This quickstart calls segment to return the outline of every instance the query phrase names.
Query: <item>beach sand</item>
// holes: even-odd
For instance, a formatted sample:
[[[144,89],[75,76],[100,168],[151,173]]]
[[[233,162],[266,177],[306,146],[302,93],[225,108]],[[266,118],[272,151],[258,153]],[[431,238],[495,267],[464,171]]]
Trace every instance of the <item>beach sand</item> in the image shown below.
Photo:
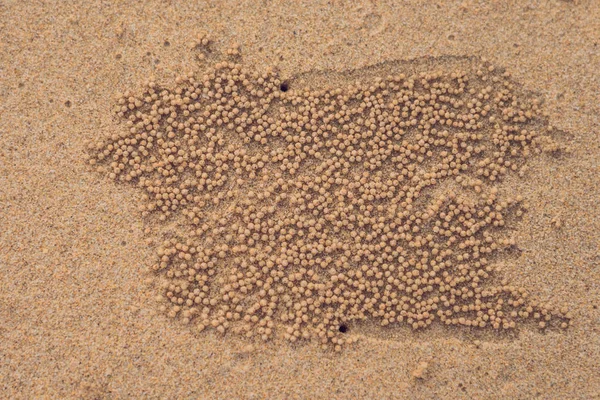
[[[600,77],[600,3],[594,1],[452,2],[310,2],[216,2],[208,4],[184,4],[176,2],[6,2],[0,3],[0,365],[0,398],[494,398],[600,398],[600,155]],[[433,325],[418,332],[404,326],[380,328],[367,324],[350,332],[360,339],[338,353],[310,343],[254,342],[213,331],[197,333],[158,312],[147,271],[156,245],[137,209],[142,194],[132,186],[116,184],[86,165],[87,143],[121,129],[112,111],[118,91],[139,90],[149,76],[166,83],[191,70],[197,61],[188,43],[205,31],[221,49],[239,43],[245,65],[260,72],[272,65],[285,77],[316,73],[322,79],[381,63],[446,56],[481,56],[511,72],[516,82],[543,99],[550,123],[564,133],[556,138],[572,151],[558,157],[543,155],[528,160],[529,169],[522,179],[507,178],[501,185],[519,192],[531,206],[513,234],[521,252],[502,261],[504,278],[527,289],[537,300],[568,307],[574,318],[570,328],[542,330],[527,325],[510,334]]]

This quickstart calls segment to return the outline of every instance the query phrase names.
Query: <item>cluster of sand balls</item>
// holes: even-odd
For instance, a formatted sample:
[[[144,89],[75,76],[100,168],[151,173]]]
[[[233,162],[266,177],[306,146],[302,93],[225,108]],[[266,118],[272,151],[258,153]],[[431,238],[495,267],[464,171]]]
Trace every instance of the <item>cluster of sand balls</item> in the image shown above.
[[[418,330],[438,321],[447,325],[511,330],[525,320],[534,320],[542,329],[551,323],[566,328],[571,318],[567,311],[531,301],[523,289],[497,280],[494,274],[498,253],[515,245],[503,228],[527,208],[521,198],[501,198],[494,183],[507,173],[519,172],[531,152],[560,149],[547,135],[549,129],[537,102],[519,96],[509,76],[484,63],[468,71],[427,72],[408,76],[400,74],[335,88],[296,89],[269,70],[259,74],[233,62],[220,62],[202,73],[179,78],[171,90],[149,81],[141,94],[122,94],[114,111],[127,128],[90,146],[89,162],[114,180],[136,184],[145,194],[141,214],[157,223],[167,221],[176,228],[158,249],[153,269],[162,289],[158,297],[164,313],[202,330],[209,328],[259,338],[313,339],[338,348],[349,341],[344,333],[354,321],[375,320],[383,326],[405,323]]]

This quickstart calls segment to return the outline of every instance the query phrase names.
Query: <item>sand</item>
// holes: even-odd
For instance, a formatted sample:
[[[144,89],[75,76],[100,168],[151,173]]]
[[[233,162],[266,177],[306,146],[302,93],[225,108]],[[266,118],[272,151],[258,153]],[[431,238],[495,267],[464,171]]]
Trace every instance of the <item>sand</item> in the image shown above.
[[[36,3],[8,1],[0,4],[0,269],[0,393],[2,398],[588,398],[600,398],[600,310],[599,157],[600,95],[597,68],[600,63],[600,4],[593,1],[491,3],[470,2],[429,4],[380,2],[348,5],[342,2],[280,3],[260,2],[188,5],[172,2],[118,3]],[[348,71],[388,61],[447,55],[487,57],[492,63],[508,68],[525,89],[540,94],[552,124],[564,132],[572,153],[558,158],[537,156],[523,180],[506,180],[505,185],[516,187],[532,207],[513,234],[522,252],[506,260],[503,271],[507,279],[527,288],[537,299],[570,307],[574,324],[565,331],[526,327],[510,335],[433,326],[418,333],[403,327],[381,329],[369,325],[356,330],[361,339],[338,354],[308,343],[290,344],[278,341],[252,344],[233,336],[209,332],[198,334],[158,313],[146,280],[148,263],[154,251],[137,210],[140,194],[135,188],[111,182],[83,163],[87,141],[120,130],[111,112],[117,91],[140,88],[149,75],[166,82],[189,70],[195,61],[188,42],[200,32],[209,32],[223,48],[239,42],[246,64],[259,70],[274,64],[286,77],[318,70],[326,78],[329,71]],[[563,222],[558,229],[552,219]]]

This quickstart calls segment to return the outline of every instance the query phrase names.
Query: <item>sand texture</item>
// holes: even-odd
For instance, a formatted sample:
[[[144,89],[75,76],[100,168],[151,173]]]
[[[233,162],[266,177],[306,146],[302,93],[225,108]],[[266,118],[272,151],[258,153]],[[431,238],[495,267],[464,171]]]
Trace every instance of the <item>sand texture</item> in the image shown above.
[[[176,2],[2,2],[0,9],[0,398],[117,398],[347,398],[600,399],[600,118],[600,5],[597,1],[455,2],[217,2],[192,4]]]

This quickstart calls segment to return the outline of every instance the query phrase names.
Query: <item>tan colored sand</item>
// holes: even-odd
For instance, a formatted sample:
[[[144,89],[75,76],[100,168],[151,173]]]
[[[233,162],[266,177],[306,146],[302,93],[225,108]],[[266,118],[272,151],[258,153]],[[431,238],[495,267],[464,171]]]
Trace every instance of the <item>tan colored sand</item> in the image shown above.
[[[451,5],[384,2],[348,6],[338,2],[274,4],[261,2],[242,4],[184,5],[174,2],[111,5],[102,3],[37,4],[11,1],[0,4],[0,398],[13,398],[583,398],[600,398],[600,214],[600,138],[600,83],[597,67],[600,63],[600,4],[596,1],[495,3],[487,6],[468,1]],[[508,280],[528,288],[538,299],[566,304],[575,312],[574,325],[565,332],[522,329],[517,335],[507,336],[434,326],[417,334],[408,329],[362,328],[363,339],[338,354],[310,345],[273,342],[254,346],[237,338],[210,333],[195,336],[185,328],[154,313],[144,271],[154,248],[146,245],[142,222],[135,211],[139,194],[135,189],[111,183],[82,163],[86,140],[117,129],[110,111],[117,91],[139,86],[150,74],[167,81],[193,64],[187,43],[201,31],[209,31],[223,45],[240,42],[247,65],[277,65],[287,76],[314,70],[348,70],[390,60],[443,55],[476,55],[508,68],[527,89],[541,93],[553,124],[567,132],[573,155],[559,159],[536,158],[524,182],[507,179],[505,185],[524,185],[520,190],[533,207],[515,234],[522,254],[508,261],[503,271]],[[558,229],[552,219],[563,221]]]

